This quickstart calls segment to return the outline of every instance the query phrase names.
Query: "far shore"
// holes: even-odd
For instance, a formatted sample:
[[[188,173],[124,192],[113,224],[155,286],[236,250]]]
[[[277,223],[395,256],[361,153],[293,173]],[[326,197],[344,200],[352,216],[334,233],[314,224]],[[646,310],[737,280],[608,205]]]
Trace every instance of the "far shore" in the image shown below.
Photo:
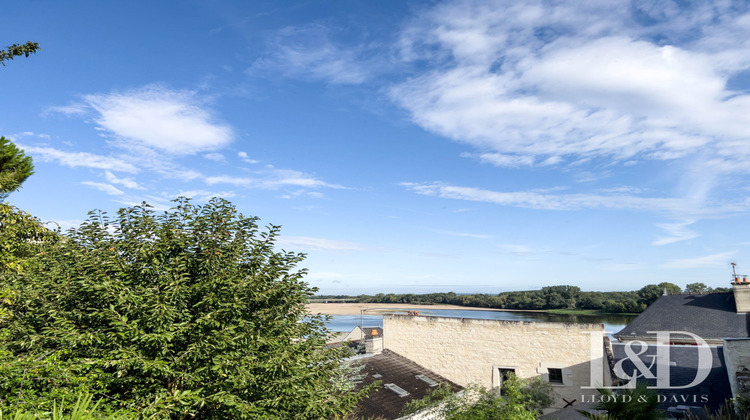
[[[427,305],[421,305],[397,303],[309,303],[306,306],[309,312],[313,314],[342,315],[361,315],[363,310],[370,315],[381,314],[387,312],[401,311],[440,310],[474,310],[493,311],[516,312],[546,312],[543,310],[517,310],[476,307],[468,307],[456,305],[443,304]]]

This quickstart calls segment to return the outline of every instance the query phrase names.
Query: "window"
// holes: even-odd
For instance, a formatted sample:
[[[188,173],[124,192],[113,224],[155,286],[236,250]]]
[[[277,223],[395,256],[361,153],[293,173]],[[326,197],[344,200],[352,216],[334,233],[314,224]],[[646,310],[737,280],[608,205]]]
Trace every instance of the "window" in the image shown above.
[[[548,368],[548,379],[549,383],[558,384],[563,384],[563,376],[562,369],[558,368]]]
[[[497,387],[500,387],[502,390],[503,383],[511,374],[515,375],[516,371],[515,368],[497,368]]]

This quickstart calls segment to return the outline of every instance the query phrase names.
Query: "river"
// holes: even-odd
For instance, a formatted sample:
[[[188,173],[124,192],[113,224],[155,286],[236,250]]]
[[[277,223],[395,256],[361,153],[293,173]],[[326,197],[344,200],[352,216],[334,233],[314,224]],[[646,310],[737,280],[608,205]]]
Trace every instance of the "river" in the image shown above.
[[[620,315],[562,315],[539,312],[525,312],[515,311],[511,312],[484,310],[458,310],[436,309],[419,309],[419,316],[436,316],[458,318],[491,319],[513,321],[548,322],[581,323],[600,323],[604,324],[606,332],[610,335],[623,329],[636,316]],[[361,315],[332,315],[326,326],[332,331],[350,331],[364,320],[364,326],[382,326],[382,315],[364,315],[361,320]],[[404,311],[395,310],[391,313],[404,314]]]

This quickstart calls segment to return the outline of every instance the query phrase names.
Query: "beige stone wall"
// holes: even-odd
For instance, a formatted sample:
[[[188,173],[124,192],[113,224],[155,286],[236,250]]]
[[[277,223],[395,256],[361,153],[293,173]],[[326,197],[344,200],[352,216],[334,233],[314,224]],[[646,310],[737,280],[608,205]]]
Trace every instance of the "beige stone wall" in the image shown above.
[[[604,328],[602,324],[579,324],[507,321],[396,315],[384,315],[384,347],[393,351],[461,385],[478,384],[487,387],[497,386],[500,382],[498,368],[512,368],[520,378],[529,378],[541,375],[547,380],[548,368],[562,369],[564,384],[553,386],[560,397],[556,404],[557,408],[565,404],[562,399],[581,401],[582,395],[599,395],[595,390],[580,388],[589,386],[593,377],[596,384],[606,384],[604,356]]]
[[[750,396],[750,339],[723,339],[723,353],[733,397],[741,396]]]
[[[733,291],[736,304],[736,309],[738,313],[743,313],[750,312],[750,283],[741,283],[733,282]]]

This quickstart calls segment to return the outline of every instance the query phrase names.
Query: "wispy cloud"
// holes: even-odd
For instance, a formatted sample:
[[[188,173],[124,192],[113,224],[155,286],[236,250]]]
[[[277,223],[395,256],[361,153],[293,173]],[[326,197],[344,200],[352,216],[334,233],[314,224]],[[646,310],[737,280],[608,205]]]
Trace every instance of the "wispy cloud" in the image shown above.
[[[234,134],[229,126],[216,121],[205,100],[201,99],[195,92],[172,90],[162,86],[152,85],[141,89],[103,94],[84,95],[80,103],[66,107],[54,107],[49,110],[75,115],[92,115],[100,131],[112,137],[126,147],[130,143],[177,155],[182,155],[213,150],[226,146],[233,140]]]
[[[676,259],[660,265],[660,268],[673,269],[685,269],[708,268],[715,268],[728,267],[731,260],[737,252],[731,251],[730,252],[726,252],[691,258],[680,259]]]
[[[85,181],[81,183],[105,193],[109,195],[124,195],[125,193],[114,186],[110,184],[89,181]]]
[[[219,197],[227,199],[231,198],[236,196],[237,194],[232,191],[220,191],[198,190],[182,190],[175,195],[181,197],[185,197],[190,198],[196,201],[202,202],[206,202],[215,197]]]
[[[505,206],[544,210],[618,209],[660,212],[670,216],[683,215],[705,216],[736,213],[750,209],[750,202],[746,201],[728,204],[719,203],[709,206],[698,205],[695,201],[689,198],[642,197],[636,195],[619,193],[605,194],[586,194],[580,193],[554,194],[532,191],[501,192],[472,187],[456,186],[440,183],[401,183],[404,187],[422,195],[461,200],[492,203]],[[676,233],[676,225],[671,225]]]
[[[268,42],[268,54],[254,62],[252,66],[247,70],[247,74],[281,74],[287,77],[308,80],[324,81],[333,84],[359,84],[368,79],[370,71],[363,61],[361,47],[346,47],[334,42],[331,38],[333,29],[324,25],[313,24],[299,27],[288,26],[282,29]]]
[[[209,153],[207,153],[203,156],[207,159],[217,162],[224,162],[226,159],[221,153],[213,152]]]
[[[285,247],[296,248],[302,250],[344,251],[370,251],[376,248],[361,244],[347,241],[321,238],[298,236],[282,236],[278,238],[277,243],[280,247]]]
[[[106,156],[97,155],[85,152],[68,152],[49,147],[40,147],[34,146],[18,145],[24,149],[26,153],[34,158],[44,162],[54,161],[62,165],[74,168],[77,167],[83,167],[130,173],[135,173],[139,171],[134,165],[118,158]]]
[[[143,189],[133,178],[125,177],[119,177],[115,175],[109,171],[105,171],[105,179],[111,184],[121,185],[126,188],[133,189]]]
[[[241,152],[243,151],[239,152],[238,151],[237,155],[242,161],[246,163],[253,164],[260,163],[258,162],[260,161],[249,158],[248,154],[245,152]]]
[[[534,255],[539,253],[539,251],[535,251],[530,247],[525,245],[513,244],[504,244],[499,247],[505,252],[511,254],[518,257],[526,257]]]
[[[689,221],[684,221],[672,223],[658,224],[657,226],[667,232],[668,236],[658,238],[651,243],[654,245],[666,245],[686,240],[693,239],[701,235],[687,227],[695,223],[695,220],[687,220]]]
[[[265,170],[257,171],[255,177],[241,177],[225,175],[219,176],[210,176],[205,178],[205,182],[210,185],[221,184],[227,184],[247,188],[276,189],[284,187],[327,188],[343,189],[344,187],[340,185],[327,183],[312,176],[299,171],[285,169],[267,168]]]

